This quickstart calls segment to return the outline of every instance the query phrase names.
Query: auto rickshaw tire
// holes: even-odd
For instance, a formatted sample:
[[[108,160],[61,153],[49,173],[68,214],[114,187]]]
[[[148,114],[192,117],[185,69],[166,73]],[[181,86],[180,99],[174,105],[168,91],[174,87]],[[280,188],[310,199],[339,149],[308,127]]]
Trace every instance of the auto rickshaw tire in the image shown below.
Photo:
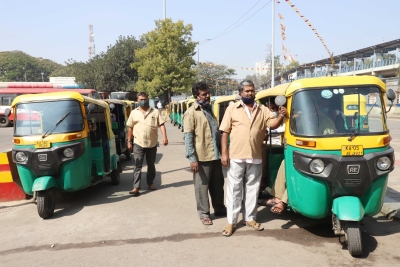
[[[0,116],[0,127],[6,127],[11,126],[11,123],[8,117],[4,116]]]
[[[118,167],[112,171],[110,177],[111,175],[111,183],[114,185],[118,185],[120,182],[120,175]],[[119,164],[118,162],[117,164]]]
[[[182,125],[181,130],[181,132],[184,132],[184,127]]]
[[[47,189],[49,190],[38,191],[37,194],[37,208],[39,216],[44,219],[48,219],[49,218],[54,214],[56,199],[53,189]]]
[[[131,159],[131,152],[128,150],[125,151],[126,160],[130,161]]]
[[[177,125],[176,124],[175,120],[174,122],[173,120],[173,126]]]
[[[361,235],[360,226],[359,222],[353,221],[345,221],[344,224],[344,229],[349,252],[353,257],[361,256],[363,251],[362,244],[362,240]]]

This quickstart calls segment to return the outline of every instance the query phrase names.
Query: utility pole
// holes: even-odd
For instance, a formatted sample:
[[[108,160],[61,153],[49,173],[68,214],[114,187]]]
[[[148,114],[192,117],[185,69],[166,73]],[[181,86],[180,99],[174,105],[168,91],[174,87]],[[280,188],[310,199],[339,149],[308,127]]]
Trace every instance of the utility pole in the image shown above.
[[[274,87],[274,67],[275,63],[274,52],[274,45],[275,37],[274,39],[275,33],[275,0],[272,0],[272,47],[271,51],[272,55],[271,68],[271,88]]]
[[[163,6],[164,20],[166,19],[166,0],[163,0]]]
[[[88,49],[89,53],[88,58],[90,61],[95,55],[95,51],[94,38],[93,25],[91,24],[89,24],[89,45]]]

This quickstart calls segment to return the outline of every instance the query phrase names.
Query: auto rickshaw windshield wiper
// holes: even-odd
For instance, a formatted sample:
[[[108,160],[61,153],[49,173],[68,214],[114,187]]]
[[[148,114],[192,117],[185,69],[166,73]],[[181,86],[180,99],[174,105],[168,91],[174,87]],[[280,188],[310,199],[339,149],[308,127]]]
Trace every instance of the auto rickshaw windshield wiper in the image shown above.
[[[348,139],[348,141],[352,141],[353,137],[354,137],[360,132],[360,128],[362,124],[363,125],[365,121],[368,117],[369,114],[372,110],[376,103],[376,101],[371,107],[371,108],[363,119],[363,121],[359,124],[357,128],[354,129]]]
[[[69,112],[59,119],[59,120],[50,131],[50,129],[45,132],[42,137],[42,139],[46,137],[51,134],[58,125],[69,115],[70,115],[71,111]]]

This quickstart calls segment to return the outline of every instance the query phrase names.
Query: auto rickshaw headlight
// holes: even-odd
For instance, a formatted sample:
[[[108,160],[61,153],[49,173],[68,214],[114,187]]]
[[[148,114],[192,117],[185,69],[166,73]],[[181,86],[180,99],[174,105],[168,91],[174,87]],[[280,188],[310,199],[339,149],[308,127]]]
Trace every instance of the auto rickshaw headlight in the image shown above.
[[[67,149],[64,149],[63,153],[65,157],[70,158],[74,156],[74,150],[70,148],[65,148]]]
[[[309,167],[309,168],[312,173],[320,174],[319,173],[323,172],[323,171],[325,167],[324,162],[320,159],[314,159],[310,162]]]
[[[17,152],[15,155],[16,161],[21,162],[23,162],[27,160],[27,154],[24,152]]]
[[[378,159],[376,164],[378,169],[384,171],[389,169],[392,163],[390,159],[386,156],[382,157]]]

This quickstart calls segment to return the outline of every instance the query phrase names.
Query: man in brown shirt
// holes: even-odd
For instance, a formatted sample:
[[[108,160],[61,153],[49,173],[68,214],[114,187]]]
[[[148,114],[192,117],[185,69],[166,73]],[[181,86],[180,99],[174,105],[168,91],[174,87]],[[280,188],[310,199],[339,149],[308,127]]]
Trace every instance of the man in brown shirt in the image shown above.
[[[258,105],[255,101],[255,93],[254,82],[247,80],[240,83],[239,93],[241,100],[229,106],[225,112],[220,128],[222,132],[222,155],[221,160],[223,166],[228,167],[227,178],[226,198],[227,216],[228,224],[222,232],[224,236],[231,236],[237,224],[239,214],[242,208],[242,199],[244,204],[243,211],[243,218],[248,226],[259,231],[264,229],[261,224],[256,222],[257,206],[257,198],[262,172],[261,164],[262,160],[262,146],[267,126],[273,129],[277,128],[281,123],[286,113],[285,107],[280,107],[280,115],[274,120],[273,115],[264,105]],[[228,152],[228,138],[230,135],[230,146]]]
[[[155,163],[157,150],[158,134],[158,128],[160,128],[163,138],[163,144],[168,146],[168,142],[164,119],[161,117],[160,112],[156,109],[149,107],[148,95],[143,92],[137,93],[137,100],[139,103],[139,107],[133,110],[130,115],[127,122],[128,130],[128,149],[133,152],[133,156],[135,165],[133,172],[133,190],[128,193],[139,196],[140,190],[141,172],[144,156],[146,156],[147,167],[147,183],[150,190],[155,190],[156,188],[153,183],[156,174]],[[134,144],[132,140],[132,135],[134,138]]]
[[[220,147],[221,137],[218,127],[217,121],[211,110],[209,89],[207,84],[203,82],[198,82],[192,88],[192,94],[196,100],[190,108],[185,113],[183,118],[186,152],[186,156],[189,160],[191,169],[193,173],[197,211],[201,221],[205,225],[212,225],[212,221],[210,217],[210,207],[208,194],[210,194],[212,204],[215,216],[226,216],[226,209],[224,205],[224,179],[220,157],[221,157],[221,151]]]

